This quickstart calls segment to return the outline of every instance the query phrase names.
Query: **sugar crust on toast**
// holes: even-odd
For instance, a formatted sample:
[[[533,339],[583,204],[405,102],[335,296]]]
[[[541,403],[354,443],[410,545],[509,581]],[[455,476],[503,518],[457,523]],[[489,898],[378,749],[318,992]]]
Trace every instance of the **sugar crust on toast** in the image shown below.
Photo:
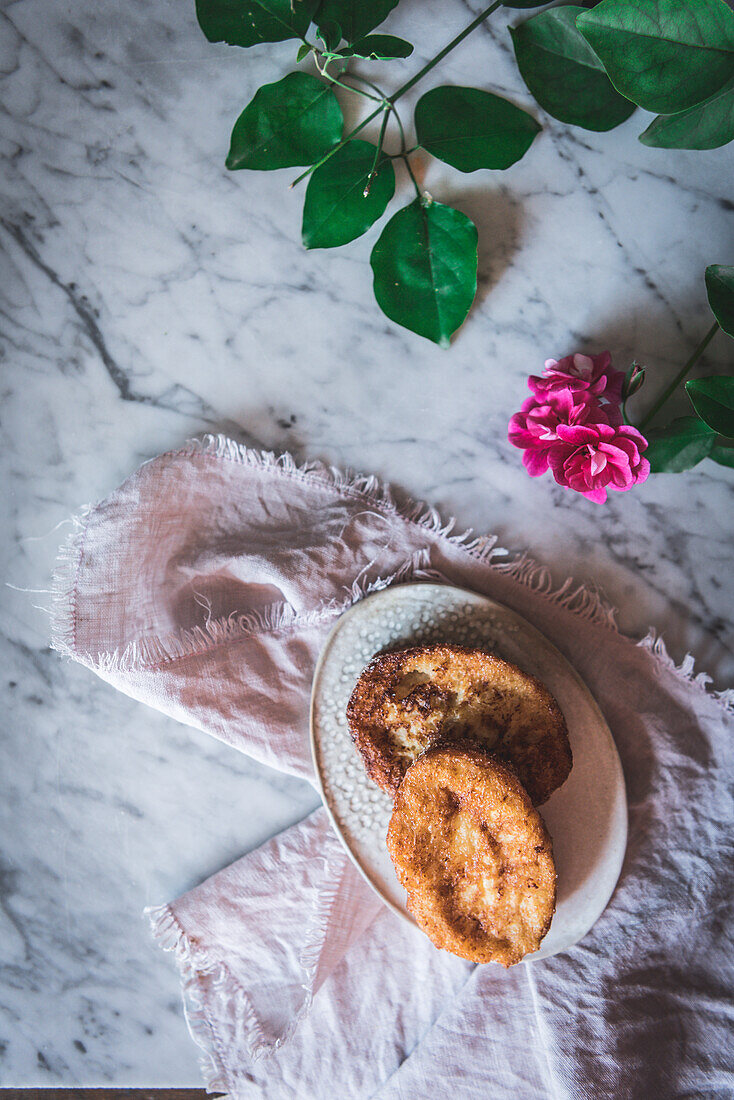
[[[535,805],[541,805],[569,775],[573,761],[565,721],[556,700],[540,681],[490,653],[455,645],[442,644],[420,646],[375,656],[362,673],[348,703],[347,717],[351,735],[372,781],[394,797],[410,764],[423,752],[439,741],[449,741],[491,752],[514,771]]]

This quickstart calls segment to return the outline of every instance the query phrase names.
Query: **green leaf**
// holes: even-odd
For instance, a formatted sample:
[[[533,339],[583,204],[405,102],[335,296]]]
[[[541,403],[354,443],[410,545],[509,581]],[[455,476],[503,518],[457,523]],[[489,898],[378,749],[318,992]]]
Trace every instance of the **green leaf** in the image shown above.
[[[650,433],[645,457],[649,460],[652,473],[671,472],[681,472],[691,468],[710,454],[717,438],[716,434],[697,418],[692,416],[675,419],[666,429]]]
[[[470,172],[481,168],[506,169],[522,157],[541,128],[532,116],[506,100],[492,94],[473,88],[443,86],[433,89],[420,98],[415,109],[415,124],[418,142],[426,151],[463,172]]]
[[[708,457],[718,464],[727,467],[734,468],[734,446],[725,446],[714,444]]]
[[[303,243],[308,249],[336,247],[347,243],[362,235],[381,217],[394,193],[395,177],[392,162],[384,157],[379,163],[366,197],[364,193],[378,147],[365,141],[352,140],[312,174],[306,192],[302,228]]]
[[[615,90],[598,58],[576,26],[576,17],[586,9],[574,4],[541,12],[511,31],[518,67],[528,88],[541,107],[556,119],[595,131],[607,131],[618,125],[631,115],[636,107]]]
[[[329,20],[319,21],[318,33],[322,41],[327,52],[332,52],[336,51],[343,37],[343,33],[341,28],[338,23]]]
[[[709,304],[714,315],[722,330],[729,336],[734,338],[734,266],[712,265],[706,268],[705,277]]]
[[[310,44],[304,42],[299,48],[297,53],[296,62],[299,63],[303,61],[311,52],[312,48]]]
[[[370,260],[374,276],[374,293],[379,306],[391,320],[445,347],[449,346],[450,337],[466,318],[476,293],[477,279],[477,229],[470,219],[458,211],[437,202],[417,199],[390,219],[373,250]]]
[[[723,436],[734,436],[734,377],[713,377],[697,379],[686,382],[685,388],[697,414],[706,425]]]
[[[359,40],[349,47],[340,52],[346,57],[351,56],[376,60],[387,60],[399,58],[406,58],[412,54],[414,48],[412,44],[399,37],[387,35],[369,35]]]
[[[734,15],[723,0],[615,0],[604,0],[600,5],[578,16],[577,25],[602,61],[613,84],[623,95],[647,110],[667,114],[684,110],[711,96],[734,75]]]
[[[317,21],[330,20],[338,23],[347,42],[351,44],[363,37],[384,21],[388,14],[397,6],[398,0],[322,0],[318,10]]]
[[[685,111],[670,115],[659,115],[638,138],[642,143],[652,147],[706,150],[720,147],[734,140],[734,78],[710,98]]]
[[[248,47],[264,42],[275,42],[293,38],[302,38],[308,29],[319,0],[196,0],[196,12],[198,21],[207,39],[212,42],[225,42],[231,45]]]
[[[277,82],[261,87],[239,117],[233,129],[226,167],[232,170],[241,169],[270,170],[286,167],[310,165],[321,157],[340,139],[343,123],[341,108],[329,86],[309,74],[295,71]]]

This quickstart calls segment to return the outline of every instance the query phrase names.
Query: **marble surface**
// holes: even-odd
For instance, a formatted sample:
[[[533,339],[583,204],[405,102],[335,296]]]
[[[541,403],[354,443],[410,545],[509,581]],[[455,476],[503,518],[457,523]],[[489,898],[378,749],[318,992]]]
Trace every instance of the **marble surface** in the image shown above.
[[[368,256],[377,231],[339,251],[306,253],[299,244],[302,192],[287,187],[293,173],[228,174],[223,165],[231,123],[258,86],[292,68],[293,43],[244,52],[206,44],[195,23],[192,5],[165,0],[4,1],[0,10],[3,157],[0,238],[2,477],[2,735],[0,751],[0,1085],[198,1084],[197,1055],[184,1026],[174,963],[151,944],[140,910],[175,896],[312,809],[315,793],[121,696],[80,668],[63,663],[48,649],[48,579],[69,512],[105,494],[143,460],[203,430],[224,430],[247,442],[375,472],[480,531],[495,530],[505,545],[528,548],[561,580],[570,574],[600,584],[619,611],[621,629],[638,636],[654,624],[677,660],[689,649],[723,688],[732,673],[731,471],[707,463],[684,476],[660,476],[601,507],[526,474],[505,438],[507,420],[524,396],[524,378],[548,356],[610,348],[619,367],[636,358],[650,366],[648,403],[709,327],[703,282],[705,264],[733,260],[732,148],[704,154],[649,150],[635,140],[645,121],[640,114],[609,135],[588,134],[541,117],[545,130],[522,163],[506,172],[461,176],[433,161],[424,172],[429,191],[476,218],[480,241],[480,290],[473,313],[448,353],[388,323],[373,304]],[[509,49],[508,16],[499,12],[424,82],[481,83],[529,105]],[[403,0],[390,29],[421,40],[414,59],[392,66],[386,81],[414,71],[480,9],[477,0]],[[733,344],[718,335],[703,365],[713,371],[731,366]],[[410,199],[404,180],[395,205]]]

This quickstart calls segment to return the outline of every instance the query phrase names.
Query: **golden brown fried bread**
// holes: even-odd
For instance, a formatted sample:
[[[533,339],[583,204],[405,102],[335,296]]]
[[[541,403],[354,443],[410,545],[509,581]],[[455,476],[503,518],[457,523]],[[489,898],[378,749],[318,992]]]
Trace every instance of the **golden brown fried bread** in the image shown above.
[[[539,681],[496,657],[479,650],[444,644],[423,646],[375,656],[360,677],[348,704],[347,715],[352,738],[362,755],[369,777],[386,792],[395,794],[407,769],[420,753],[439,740],[471,744],[489,751],[511,766],[536,805],[542,804],[570,774],[572,759],[565,721],[555,699]]]
[[[520,961],[525,954],[537,950],[550,925],[555,907],[556,879],[551,840],[541,818],[515,776],[497,761],[480,750],[445,746],[427,751],[409,767],[397,794],[387,836],[387,846],[400,881],[408,893],[407,904],[419,925],[436,946],[475,962],[497,962],[506,967]]]

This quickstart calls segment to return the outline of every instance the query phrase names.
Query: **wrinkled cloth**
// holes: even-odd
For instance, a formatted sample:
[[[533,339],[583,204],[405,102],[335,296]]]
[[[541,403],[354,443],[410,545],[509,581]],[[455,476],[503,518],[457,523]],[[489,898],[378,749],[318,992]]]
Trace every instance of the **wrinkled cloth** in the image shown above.
[[[614,735],[625,774],[629,807],[629,842],[620,880],[606,911],[582,941],[561,955],[511,968],[475,967],[442,951],[384,907],[350,862],[322,809],[150,916],[158,940],[177,955],[189,1028],[202,1049],[202,1067],[208,1087],[238,1097],[406,1100],[451,1096],[459,1100],[732,1097],[731,771],[734,722],[732,693],[714,694],[689,659],[677,670],[653,633],[636,644],[616,632],[612,613],[595,592],[566,583],[554,591],[549,574],[525,556],[511,558],[490,539],[454,535],[431,508],[397,502],[372,478],[352,478],[317,463],[298,468],[290,457],[255,453],[217,436],[148,462],[107,499],[84,512],[60,557],[55,581],[54,646],[128,694],[266,763],[313,782],[309,737],[309,698],[314,665],[325,639],[340,614],[364,595],[393,583],[438,578],[507,604],[538,627],[576,667],[596,698]]]

